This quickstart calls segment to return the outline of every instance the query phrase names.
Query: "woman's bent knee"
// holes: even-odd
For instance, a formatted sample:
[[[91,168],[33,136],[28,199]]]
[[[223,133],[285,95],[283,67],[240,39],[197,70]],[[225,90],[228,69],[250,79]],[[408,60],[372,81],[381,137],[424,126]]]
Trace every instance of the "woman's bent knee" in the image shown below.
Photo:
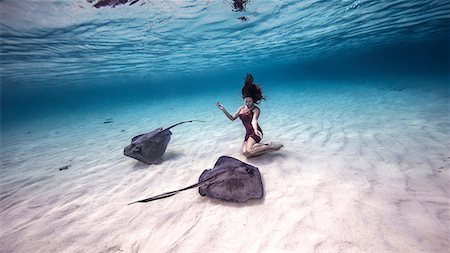
[[[246,150],[244,152],[243,150],[243,155],[247,157],[251,157],[252,155],[252,153]]]

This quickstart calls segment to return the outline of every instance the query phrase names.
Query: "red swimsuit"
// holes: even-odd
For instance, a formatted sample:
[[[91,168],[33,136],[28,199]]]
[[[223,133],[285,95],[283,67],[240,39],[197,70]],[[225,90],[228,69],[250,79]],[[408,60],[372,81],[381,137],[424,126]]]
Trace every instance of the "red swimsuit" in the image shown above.
[[[257,144],[258,143],[262,140],[261,139],[258,135],[255,134],[252,124],[253,114],[254,114],[252,110],[249,110],[248,112],[241,114],[239,114],[239,118],[241,119],[244,126],[246,130],[246,134],[244,140],[245,141],[247,141],[249,137],[253,138]],[[262,134],[262,130],[258,123],[257,127],[258,129]]]

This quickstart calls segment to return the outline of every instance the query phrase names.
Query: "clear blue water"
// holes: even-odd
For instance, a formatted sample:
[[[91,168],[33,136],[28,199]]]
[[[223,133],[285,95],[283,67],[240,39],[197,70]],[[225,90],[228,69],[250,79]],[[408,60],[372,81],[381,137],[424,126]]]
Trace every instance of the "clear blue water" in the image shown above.
[[[140,0],[134,5],[94,8],[95,0],[0,0],[0,68],[1,98],[0,161],[0,252],[103,252],[230,251],[303,252],[340,250],[362,252],[447,252],[449,247],[449,201],[450,100],[449,61],[450,1],[349,0],[333,1],[289,0],[249,0],[242,10],[236,9],[232,0]],[[260,168],[264,180],[265,200],[240,208],[234,205],[206,201],[193,190],[151,205],[126,207],[129,202],[190,185],[223,154],[242,159]],[[218,100],[232,113],[242,104],[240,90],[246,72],[252,72],[268,99],[260,104],[261,115],[258,121],[264,132],[264,143],[275,141],[285,145],[280,151],[247,160],[241,153],[245,131],[240,121],[230,122],[214,105]],[[172,139],[161,164],[148,166],[123,155],[123,150],[134,136],[192,118],[206,120],[174,128]],[[59,171],[62,166],[70,166],[69,170]]]
[[[242,11],[235,9],[231,0],[206,1],[202,0],[164,1],[142,0],[135,4],[112,7],[94,8],[92,1],[46,1],[28,0],[24,1],[4,0],[0,4],[1,60],[1,111],[3,127],[18,124],[29,118],[38,117],[57,111],[74,112],[78,109],[134,102],[151,99],[225,90],[239,90],[244,74],[252,71],[257,82],[268,88],[304,80],[346,80],[361,81],[387,79],[398,80],[430,79],[448,93],[449,73],[449,41],[450,1],[295,1],[249,0]]]

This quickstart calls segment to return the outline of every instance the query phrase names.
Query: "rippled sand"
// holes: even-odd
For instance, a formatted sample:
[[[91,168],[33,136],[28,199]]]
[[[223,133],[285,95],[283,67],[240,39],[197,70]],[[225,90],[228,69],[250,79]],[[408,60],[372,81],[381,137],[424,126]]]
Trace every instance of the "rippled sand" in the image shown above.
[[[56,115],[3,130],[1,151],[0,252],[289,252],[447,252],[450,246],[449,171],[450,126],[448,89],[420,89],[399,84],[316,84],[312,82],[297,83],[297,88],[267,88],[268,101],[262,103],[260,123],[265,133],[263,142],[278,141],[286,145],[281,151],[247,160],[239,153],[244,132],[241,122],[229,122],[213,104],[218,99],[233,113],[240,103],[238,94],[218,93],[195,98],[181,97],[68,115]],[[264,200],[241,204],[227,203],[201,197],[196,190],[185,191],[173,197],[149,203],[126,206],[129,202],[196,183],[202,171],[212,167],[220,155],[230,155],[259,167],[264,181],[265,195]],[[162,164],[148,166],[122,155],[122,151],[133,136],[181,121],[201,118],[208,122],[186,124],[173,129],[173,135]],[[109,118],[113,118],[113,123],[103,124]],[[66,165],[72,165],[65,170],[58,169]]]

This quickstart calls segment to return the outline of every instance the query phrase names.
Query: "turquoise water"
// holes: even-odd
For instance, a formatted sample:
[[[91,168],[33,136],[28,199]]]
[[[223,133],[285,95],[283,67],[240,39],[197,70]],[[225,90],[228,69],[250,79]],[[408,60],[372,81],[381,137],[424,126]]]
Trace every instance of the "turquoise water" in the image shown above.
[[[82,108],[128,104],[143,100],[165,97],[231,90],[239,91],[245,73],[253,72],[257,82],[267,87],[271,85],[278,86],[305,80],[334,80],[353,80],[357,81],[425,78],[439,79],[438,83],[446,89],[448,82],[450,4],[445,1],[249,1],[240,9],[233,8],[233,1],[141,1],[131,6],[127,4],[114,7],[94,8],[92,1],[18,1],[6,0],[0,2],[2,127],[17,124],[30,117],[44,117],[50,113],[65,111],[71,113]]]
[[[450,246],[448,223],[450,126],[449,57],[450,1],[294,1],[250,0],[238,8],[232,0],[140,0],[136,3],[94,8],[95,0],[51,1],[28,0],[24,1],[0,0],[1,163],[0,168],[0,252],[108,252],[112,251],[135,252],[195,252],[225,250],[247,252],[331,252],[336,250],[362,252],[445,252]],[[212,201],[201,197],[193,190],[151,205],[126,206],[132,201],[190,185],[223,154],[235,157],[259,167],[264,180],[265,198],[259,203],[240,205]],[[280,151],[249,159],[240,154],[245,131],[240,121],[231,122],[214,106],[218,100],[232,113],[242,104],[240,89],[247,72],[254,74],[256,84],[261,84],[267,100],[260,103],[261,115],[258,121],[264,132],[264,143],[274,141],[285,145]],[[133,136],[182,121],[193,119],[205,120],[173,128],[172,139],[160,165],[146,165],[122,154]]]

